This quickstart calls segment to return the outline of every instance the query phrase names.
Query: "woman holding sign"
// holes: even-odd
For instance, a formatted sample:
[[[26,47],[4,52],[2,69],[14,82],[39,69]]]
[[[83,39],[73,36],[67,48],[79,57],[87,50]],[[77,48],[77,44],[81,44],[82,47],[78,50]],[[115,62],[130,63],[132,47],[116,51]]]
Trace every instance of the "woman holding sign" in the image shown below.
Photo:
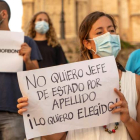
[[[66,58],[61,46],[60,45],[56,36],[55,30],[53,26],[52,22],[49,16],[46,12],[37,12],[39,13],[35,14],[29,23],[27,32],[27,36],[28,36],[34,39],[36,43],[37,44],[43,58],[43,60],[41,61],[39,61],[39,67],[41,68],[53,66],[62,64],[66,64],[67,62]]]
[[[116,108],[111,112],[114,113],[120,113],[120,116],[121,122],[119,123],[110,124],[106,126],[97,127],[70,131],[68,132],[67,137],[65,131],[64,133],[56,134],[50,136],[46,136],[47,140],[61,140],[66,138],[66,140],[140,140],[140,85],[139,87],[140,80],[140,76],[134,74],[130,72],[126,72],[124,68],[118,63],[117,63],[120,82],[120,89],[114,89],[114,90],[121,100],[109,107],[112,108]],[[120,40],[118,35],[116,35],[116,25],[114,19],[109,15],[102,12],[93,12],[86,17],[81,24],[79,31],[79,35],[81,46],[81,60],[95,59],[97,58],[109,56],[114,55],[116,58],[121,48],[120,44]],[[23,97],[18,100],[19,115],[26,111],[24,107],[28,105],[27,97]],[[103,118],[106,119],[108,118]]]

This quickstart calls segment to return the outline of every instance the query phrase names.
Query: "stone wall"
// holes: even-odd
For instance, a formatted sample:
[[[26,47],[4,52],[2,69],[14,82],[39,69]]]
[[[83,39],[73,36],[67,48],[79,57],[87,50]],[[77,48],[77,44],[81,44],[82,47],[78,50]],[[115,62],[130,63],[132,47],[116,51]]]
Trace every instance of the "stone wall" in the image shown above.
[[[140,26],[140,0],[64,0],[65,23],[65,28],[66,40],[60,40],[62,47],[63,47],[69,62],[75,62],[78,58],[79,51],[78,53],[79,44],[77,40],[77,34],[80,24],[86,15],[94,11],[102,11],[110,14],[113,15],[117,22],[118,30],[117,28],[117,33],[119,33],[122,39],[126,41],[131,42],[135,44],[140,42],[140,32],[139,34]],[[22,0],[23,6],[23,16],[22,27],[24,31],[27,24],[31,18],[35,13],[40,11],[44,11],[48,12],[52,20],[57,33],[58,38],[60,38],[60,30],[61,8],[61,0]],[[126,49],[121,51],[119,58],[124,66],[125,66],[127,58],[130,53],[131,52],[137,48],[132,48],[130,49]]]
[[[118,31],[117,31],[120,35],[123,40],[136,43],[140,42],[140,34],[136,31],[140,30],[140,0],[64,0],[65,23],[65,28],[66,38],[75,38],[77,34],[78,29],[80,25],[80,24],[86,15],[94,11],[102,11],[110,14],[114,16],[117,21]],[[31,18],[35,13],[40,11],[44,11],[48,12],[54,24],[58,37],[60,37],[60,29],[61,9],[61,0],[22,0],[23,6],[23,20],[22,27],[24,31],[27,24]]]

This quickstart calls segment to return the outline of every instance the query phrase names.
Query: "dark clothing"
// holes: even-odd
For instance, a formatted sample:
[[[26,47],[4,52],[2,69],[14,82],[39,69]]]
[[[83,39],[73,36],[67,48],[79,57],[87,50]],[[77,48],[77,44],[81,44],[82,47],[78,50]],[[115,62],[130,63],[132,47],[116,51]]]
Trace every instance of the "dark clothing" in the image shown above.
[[[21,97],[22,97],[19,87],[17,77],[17,73],[0,73],[0,111],[4,111],[13,112],[17,113],[17,99]],[[27,37],[24,38],[26,39],[24,39],[27,44],[32,48],[31,55],[31,60],[41,60],[42,58],[38,48],[35,42],[31,38]],[[24,63],[24,70],[26,70],[25,65]]]
[[[123,66],[118,62],[116,62],[117,66],[117,68],[123,72],[126,72],[125,68],[123,68]]]
[[[60,45],[53,47],[48,45],[48,44],[47,40],[43,40],[45,41],[35,41],[37,44],[43,58],[43,61],[39,61],[39,67],[41,68],[53,66],[62,64],[66,64],[67,62],[66,58],[61,46]]]

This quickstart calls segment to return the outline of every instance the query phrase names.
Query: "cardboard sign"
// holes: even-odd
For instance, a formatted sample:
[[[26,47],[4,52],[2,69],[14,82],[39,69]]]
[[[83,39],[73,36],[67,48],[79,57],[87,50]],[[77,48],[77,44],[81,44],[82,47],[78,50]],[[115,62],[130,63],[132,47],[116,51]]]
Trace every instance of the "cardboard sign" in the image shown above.
[[[18,79],[21,91],[23,95],[28,97],[29,101],[28,111],[24,113],[24,120],[26,135],[28,139],[41,136],[46,135],[77,129],[93,127],[101,126],[120,121],[120,117],[119,114],[112,114],[111,111],[113,110],[108,107],[120,100],[114,91],[114,88],[119,88],[119,79],[118,72],[115,60],[113,56],[109,56],[111,57],[106,57],[69,64],[47,68],[23,72],[18,72]]]
[[[22,71],[23,69],[23,57],[18,54],[19,49],[20,50],[22,43],[23,45],[24,39],[24,33],[7,31],[0,31],[0,72],[15,72]]]

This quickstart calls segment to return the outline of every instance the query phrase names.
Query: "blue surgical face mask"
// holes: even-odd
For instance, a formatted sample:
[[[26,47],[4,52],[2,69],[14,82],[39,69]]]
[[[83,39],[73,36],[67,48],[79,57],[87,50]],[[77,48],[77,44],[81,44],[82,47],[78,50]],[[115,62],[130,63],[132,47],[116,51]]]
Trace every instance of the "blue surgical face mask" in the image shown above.
[[[116,58],[120,50],[121,50],[120,39],[119,35],[115,35],[111,34],[108,32],[104,34],[95,38],[91,39],[88,40],[94,40],[96,48],[96,52],[93,50],[91,50],[95,52],[95,54],[96,54],[101,57],[104,57],[114,55],[115,59]]]
[[[39,34],[44,34],[48,32],[49,28],[49,24],[47,22],[43,21],[38,21],[37,23],[36,21],[35,28],[36,32],[41,33]]]

